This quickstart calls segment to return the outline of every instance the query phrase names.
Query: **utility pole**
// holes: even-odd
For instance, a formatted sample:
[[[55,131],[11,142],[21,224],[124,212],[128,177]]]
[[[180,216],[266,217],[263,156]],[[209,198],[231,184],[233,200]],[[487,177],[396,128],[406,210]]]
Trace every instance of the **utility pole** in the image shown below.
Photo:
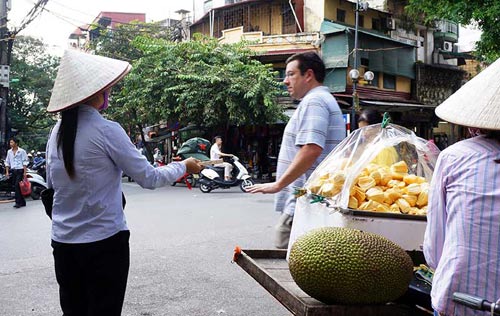
[[[6,146],[7,142],[7,101],[9,89],[9,72],[10,66],[9,49],[10,40],[7,25],[8,20],[7,18],[8,10],[10,10],[10,0],[0,0],[0,73],[0,153],[1,157],[5,156],[7,150]]]

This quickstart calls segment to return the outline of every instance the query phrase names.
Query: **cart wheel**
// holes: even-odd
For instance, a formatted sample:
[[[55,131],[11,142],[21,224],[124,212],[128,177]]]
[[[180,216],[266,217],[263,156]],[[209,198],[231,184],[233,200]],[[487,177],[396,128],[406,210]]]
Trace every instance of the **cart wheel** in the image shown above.
[[[240,185],[240,189],[244,192],[247,192],[246,189],[247,188],[250,186],[254,185],[254,183],[252,179],[246,179],[242,181]]]
[[[203,193],[207,193],[211,192],[212,188],[209,186],[204,184],[200,184],[200,189]]]
[[[192,186],[190,187],[195,187],[197,183],[196,179],[195,178],[192,174],[191,174],[186,177],[186,181]]]

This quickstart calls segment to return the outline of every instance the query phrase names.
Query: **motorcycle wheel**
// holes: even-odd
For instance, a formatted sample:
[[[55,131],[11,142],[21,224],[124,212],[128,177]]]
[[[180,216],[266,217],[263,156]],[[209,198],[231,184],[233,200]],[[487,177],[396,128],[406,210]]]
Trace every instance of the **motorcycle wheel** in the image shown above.
[[[46,188],[39,184],[35,183],[31,183],[31,188],[32,190],[30,196],[33,200],[39,200],[40,198],[40,194],[42,190],[46,189]]]
[[[248,192],[246,190],[247,187],[254,185],[254,183],[252,179],[246,179],[241,182],[240,187],[241,191],[246,192],[244,193]]]
[[[177,183],[178,182],[175,182],[171,183],[171,186],[175,186]]]
[[[200,189],[203,193],[207,193],[211,192],[212,188],[212,187],[209,186],[204,184],[200,184]]]

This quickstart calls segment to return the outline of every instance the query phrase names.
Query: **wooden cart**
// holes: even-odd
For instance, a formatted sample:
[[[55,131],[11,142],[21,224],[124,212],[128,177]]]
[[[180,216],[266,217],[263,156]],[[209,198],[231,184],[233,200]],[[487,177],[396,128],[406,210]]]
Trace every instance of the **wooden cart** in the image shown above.
[[[286,260],[286,250],[242,250],[241,252],[237,251],[233,259],[237,264],[251,276],[294,315],[301,316],[379,316],[428,315],[430,314],[416,307],[401,303],[393,303],[382,305],[364,305],[360,306],[348,305],[327,305],[311,297],[301,290],[293,280],[288,267],[288,263]]]

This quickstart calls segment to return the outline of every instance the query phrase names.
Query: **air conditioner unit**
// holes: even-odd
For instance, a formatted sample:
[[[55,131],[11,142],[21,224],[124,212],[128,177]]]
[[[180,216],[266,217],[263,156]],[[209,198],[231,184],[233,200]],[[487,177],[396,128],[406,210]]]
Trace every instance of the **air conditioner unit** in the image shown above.
[[[386,21],[386,28],[389,30],[395,30],[396,28],[396,24],[394,19],[392,18],[387,18]]]
[[[451,42],[445,41],[444,40],[442,49],[445,51],[452,52],[453,50],[453,43]]]

